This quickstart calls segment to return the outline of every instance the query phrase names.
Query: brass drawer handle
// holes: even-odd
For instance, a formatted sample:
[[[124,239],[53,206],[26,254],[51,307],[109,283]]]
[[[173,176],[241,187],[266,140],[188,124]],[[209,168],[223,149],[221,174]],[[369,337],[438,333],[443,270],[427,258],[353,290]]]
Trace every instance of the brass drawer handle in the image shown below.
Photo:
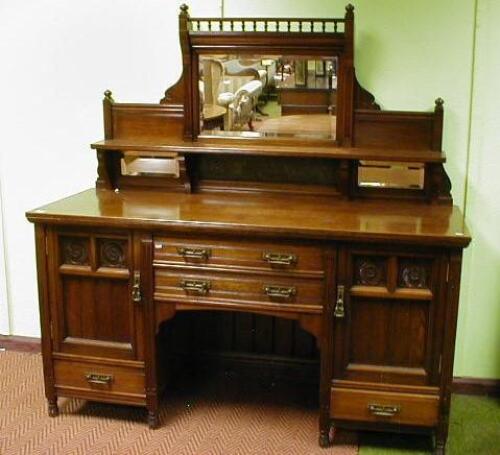
[[[392,405],[369,404],[368,405],[368,411],[373,415],[381,417],[392,417],[400,412],[401,408],[400,406]]]
[[[295,286],[286,287],[271,285],[265,285],[263,289],[266,295],[271,298],[289,299],[297,294],[297,290]]]
[[[198,248],[182,247],[178,247],[177,250],[178,254],[187,259],[194,259],[207,261],[212,254],[211,249],[205,248]]]
[[[113,380],[113,376],[111,375],[100,374],[94,373],[86,373],[85,377],[88,383],[92,385],[104,385],[109,386]]]
[[[207,295],[211,287],[211,281],[195,280],[182,280],[180,284],[181,288],[183,288],[185,292],[189,293],[193,293],[201,295]]]
[[[142,298],[141,294],[140,283],[140,273],[139,271],[135,271],[133,276],[132,297],[133,302],[138,303],[140,303]]]
[[[297,256],[294,254],[287,254],[272,252],[263,252],[263,260],[272,266],[274,265],[283,266],[288,266],[293,265],[297,263]]]

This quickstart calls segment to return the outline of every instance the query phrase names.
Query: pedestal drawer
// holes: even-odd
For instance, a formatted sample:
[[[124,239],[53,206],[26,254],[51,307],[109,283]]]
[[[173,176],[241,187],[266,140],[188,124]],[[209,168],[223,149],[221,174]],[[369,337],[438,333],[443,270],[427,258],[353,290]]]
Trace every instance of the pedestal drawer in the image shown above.
[[[321,248],[317,246],[288,243],[278,243],[248,242],[204,239],[184,239],[165,237],[155,237],[154,244],[154,262],[175,265],[192,265],[231,269],[275,270],[299,273],[306,273],[323,275],[323,260]]]
[[[439,396],[361,390],[338,388],[333,388],[331,395],[331,417],[340,420],[349,420],[369,422],[380,422],[434,427],[438,422]]]
[[[294,311],[302,310],[306,312],[320,312],[323,304],[324,285],[323,280],[296,277],[270,276],[214,272],[209,270],[182,270],[167,267],[155,269],[155,299],[180,303],[187,302],[229,306],[233,303],[240,308],[245,304],[255,308],[256,306],[266,309],[278,308],[285,311],[287,307]]]
[[[145,382],[144,369],[125,366],[112,365],[90,361],[58,360],[54,361],[55,385],[61,395],[85,398],[129,404],[145,404]]]

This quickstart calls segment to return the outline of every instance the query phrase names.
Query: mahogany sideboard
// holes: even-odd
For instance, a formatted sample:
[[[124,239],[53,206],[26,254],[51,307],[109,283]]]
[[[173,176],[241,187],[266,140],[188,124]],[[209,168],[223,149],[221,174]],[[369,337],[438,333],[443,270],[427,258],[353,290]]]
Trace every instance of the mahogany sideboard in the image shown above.
[[[117,104],[108,90],[103,101],[105,140],[91,145],[97,151],[98,171],[96,187],[26,213],[35,228],[45,387],[50,416],[58,415],[58,396],[147,407],[149,426],[159,426],[158,407],[164,383],[159,370],[164,361],[159,333],[182,314],[246,314],[261,318],[257,324],[268,324],[243,351],[267,344],[266,339],[279,340],[298,330],[306,347],[295,358],[316,359],[319,373],[319,441],[323,447],[333,442],[331,426],[390,431],[427,433],[435,438],[435,453],[445,453],[460,283],[462,251],[471,240],[459,209],[453,206],[442,147],[443,100],[431,112],[394,112],[381,110],[373,96],[357,83],[353,65],[354,8],[349,4],[343,19],[190,18],[187,7],[182,5],[179,20],[184,69],[180,80],[158,104]],[[241,130],[203,132],[200,80],[207,86],[211,76],[200,71],[200,61],[206,53],[221,59],[231,45],[235,55],[282,55],[337,58],[338,75],[335,137],[311,137],[287,134],[274,136]],[[271,360],[291,354],[286,339],[264,349]],[[238,319],[232,318],[228,330],[238,336]],[[256,100],[234,97],[251,109]],[[287,117],[285,122],[305,120]]]

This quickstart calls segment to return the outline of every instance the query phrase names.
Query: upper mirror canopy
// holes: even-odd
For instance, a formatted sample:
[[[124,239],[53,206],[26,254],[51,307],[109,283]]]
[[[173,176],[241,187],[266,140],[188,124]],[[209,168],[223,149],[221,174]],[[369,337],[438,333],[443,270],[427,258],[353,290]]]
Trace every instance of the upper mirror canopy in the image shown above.
[[[337,57],[278,55],[218,55],[201,54],[199,61],[200,136],[259,138],[301,138],[334,140],[336,136],[337,81],[338,61]]]

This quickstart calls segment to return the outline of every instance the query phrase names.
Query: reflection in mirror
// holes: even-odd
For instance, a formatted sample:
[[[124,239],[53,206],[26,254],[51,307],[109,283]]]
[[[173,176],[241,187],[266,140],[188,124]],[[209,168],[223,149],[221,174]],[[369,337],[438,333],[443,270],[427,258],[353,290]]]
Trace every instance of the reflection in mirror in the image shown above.
[[[121,173],[125,176],[169,176],[178,178],[180,173],[179,162],[179,157],[176,156],[170,157],[144,156],[143,154],[138,154],[135,152],[125,152],[121,160]]]
[[[336,57],[277,55],[211,55],[205,54],[200,56],[199,65],[200,132],[200,136],[245,137],[286,137],[324,139],[335,139],[336,127],[337,72],[338,62]]]
[[[387,188],[402,189],[413,189],[420,190],[424,188],[424,180],[425,172],[423,163],[386,162],[374,161],[360,161],[358,168],[358,187],[365,187]]]

